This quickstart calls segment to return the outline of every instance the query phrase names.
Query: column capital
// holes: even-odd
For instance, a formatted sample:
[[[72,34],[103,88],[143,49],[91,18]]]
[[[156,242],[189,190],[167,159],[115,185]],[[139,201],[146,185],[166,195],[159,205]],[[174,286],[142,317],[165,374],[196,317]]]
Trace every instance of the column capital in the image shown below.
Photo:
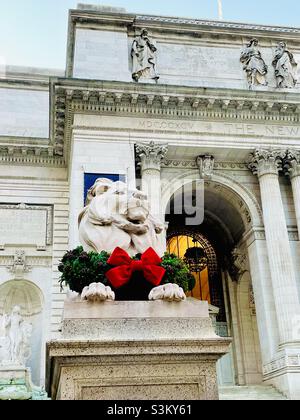
[[[136,144],[136,153],[139,160],[139,164],[141,167],[142,171],[149,170],[155,170],[160,171],[161,167],[161,164],[165,157],[168,151],[168,144],[160,144],[153,142],[147,143],[140,143]]]
[[[283,160],[286,155],[286,151],[279,149],[256,149],[252,154],[251,152],[248,163],[248,168],[252,171],[254,175],[258,175],[258,177],[269,174],[278,175],[279,171],[281,171],[283,167]]]
[[[203,156],[198,156],[196,159],[196,163],[199,169],[200,173],[200,178],[203,179],[211,179],[212,177],[213,172],[214,168],[214,164],[215,160],[213,156],[209,155],[201,155]]]
[[[296,177],[300,176],[300,151],[298,150],[288,150],[286,156],[284,160],[284,168],[285,174],[289,176],[292,180],[295,176]]]

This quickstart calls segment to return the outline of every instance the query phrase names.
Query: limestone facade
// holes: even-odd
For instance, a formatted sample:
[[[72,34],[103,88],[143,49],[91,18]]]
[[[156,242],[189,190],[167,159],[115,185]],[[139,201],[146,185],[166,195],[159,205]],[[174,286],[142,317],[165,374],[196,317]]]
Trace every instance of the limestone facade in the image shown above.
[[[119,176],[133,186],[141,185],[149,191],[152,209],[169,224],[166,236],[173,230],[182,232],[188,229],[178,218],[167,217],[169,203],[184,186],[202,185],[204,192],[204,222],[194,228],[215,247],[219,262],[217,275],[224,304],[223,324],[219,324],[233,340],[231,356],[220,368],[223,383],[230,375],[234,384],[258,384],[264,381],[274,385],[289,398],[300,399],[300,221],[299,173],[300,129],[300,67],[293,66],[298,82],[290,88],[279,88],[272,63],[279,40],[285,42],[296,63],[300,63],[300,29],[136,15],[117,10],[82,8],[70,11],[66,72],[7,67],[0,80],[0,314],[9,312],[13,306],[20,305],[34,326],[32,368],[34,381],[44,383],[45,369],[45,342],[59,336],[65,294],[60,292],[58,265],[65,251],[79,245],[77,218],[83,206],[87,175]],[[134,39],[140,35],[142,28],[147,28],[157,45],[156,70],[160,77],[157,82],[152,79],[135,82],[132,78],[131,50]],[[267,84],[250,87],[239,57],[245,46],[253,38],[259,39],[259,50],[268,68]],[[141,159],[140,146],[146,144],[162,148],[161,159]],[[209,176],[200,177],[199,157],[210,157]]]

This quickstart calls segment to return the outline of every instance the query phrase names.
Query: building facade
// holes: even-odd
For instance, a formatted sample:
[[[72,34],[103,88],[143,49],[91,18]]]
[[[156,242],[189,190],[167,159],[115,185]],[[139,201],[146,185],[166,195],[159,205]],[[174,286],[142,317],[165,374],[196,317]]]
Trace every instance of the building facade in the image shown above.
[[[182,256],[192,243],[198,243],[207,256],[207,264],[198,277],[194,296],[209,301],[216,310],[216,327],[221,335],[233,337],[232,351],[219,365],[219,380],[222,385],[272,384],[289,398],[300,399],[300,76],[300,29],[127,14],[125,10],[81,5],[70,12],[66,70],[59,72],[9,67],[1,69],[0,94],[0,314],[8,313],[17,303],[33,325],[31,366],[35,383],[44,382],[45,342],[59,334],[65,294],[60,291],[58,264],[65,252],[79,245],[77,217],[84,205],[86,192],[96,178],[125,179],[129,185],[138,185],[148,193],[153,213],[166,222],[166,241],[168,249]],[[193,202],[204,195],[203,220],[187,224],[188,211],[177,199],[184,189]]]

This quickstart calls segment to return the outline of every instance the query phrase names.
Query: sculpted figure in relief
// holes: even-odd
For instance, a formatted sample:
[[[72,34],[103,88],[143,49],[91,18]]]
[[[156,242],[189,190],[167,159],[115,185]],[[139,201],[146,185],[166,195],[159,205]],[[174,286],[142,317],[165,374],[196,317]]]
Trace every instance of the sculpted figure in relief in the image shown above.
[[[280,42],[277,47],[275,51],[275,56],[272,64],[275,70],[275,75],[277,82],[277,88],[292,88],[296,86],[297,80],[296,76],[297,64],[292,53],[288,49],[287,51],[287,46],[285,42]]]
[[[5,364],[24,365],[26,361],[30,356],[30,340],[32,332],[32,325],[24,321],[23,317],[21,315],[21,309],[19,306],[15,306],[9,316],[5,316],[4,320],[4,324],[7,332],[6,335],[6,342],[4,348],[4,353],[2,356],[2,362]]]
[[[242,52],[240,60],[244,67],[243,68],[246,72],[250,90],[254,87],[258,85],[267,86],[266,76],[268,72],[268,68],[264,61],[258,48],[258,39],[252,39]]]
[[[133,43],[131,53],[133,66],[132,71],[132,77],[137,83],[141,77],[142,78],[152,79],[156,81],[160,78],[156,72],[156,56],[157,48],[153,40],[149,36],[147,29],[143,29],[140,36],[136,37]]]

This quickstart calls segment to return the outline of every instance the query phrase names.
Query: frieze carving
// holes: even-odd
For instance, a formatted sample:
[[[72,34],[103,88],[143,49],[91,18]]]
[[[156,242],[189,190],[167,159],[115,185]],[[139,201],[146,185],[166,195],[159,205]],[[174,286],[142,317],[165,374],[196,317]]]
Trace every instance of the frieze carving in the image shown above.
[[[126,91],[124,86],[123,91],[111,93],[109,89],[105,92],[96,93],[89,91],[86,95],[86,90],[82,88],[72,92],[68,97],[72,111],[113,112],[118,112],[155,115],[177,115],[188,118],[189,116],[224,118],[222,117],[234,118],[238,115],[240,119],[246,120],[253,119],[261,120],[265,118],[271,121],[278,121],[278,112],[282,114],[281,120],[290,122],[295,113],[295,121],[300,121],[296,119],[300,111],[299,104],[295,101],[282,102],[278,96],[278,102],[267,98],[254,101],[253,98],[247,98],[245,92],[245,99],[241,101],[239,97],[235,98],[231,95],[228,99],[217,98],[211,99],[207,94],[203,94],[194,98],[189,95],[185,96],[173,94],[166,96],[159,92],[154,95],[147,92],[131,93]],[[194,106],[196,100],[198,103],[197,107]],[[227,106],[223,107],[225,101]],[[253,110],[258,112],[253,114]]]
[[[261,176],[267,174],[276,174],[283,169],[283,160],[286,155],[286,151],[278,149],[257,149],[252,153],[251,153],[249,158],[248,167],[253,173],[255,175]]]
[[[197,163],[195,160],[185,160],[169,159],[165,159],[162,163],[162,167],[167,168],[196,169],[198,168]],[[248,171],[248,169],[247,165],[243,162],[237,163],[239,162],[219,162],[215,161],[214,164],[214,169],[217,170],[239,170]]]
[[[101,114],[111,116],[136,116],[143,117],[141,129],[158,130],[165,131],[169,130],[197,132],[194,128],[201,121],[201,133],[213,133],[214,123],[224,119],[245,122],[240,124],[234,123],[223,124],[227,135],[250,135],[294,138],[300,136],[300,106],[296,99],[291,98],[288,100],[278,95],[278,98],[270,97],[267,92],[262,92],[259,99],[250,97],[247,91],[243,95],[231,93],[229,97],[227,91],[219,92],[217,97],[215,91],[207,89],[196,95],[193,89],[186,87],[184,93],[176,90],[167,95],[157,84],[155,94],[140,84],[137,92],[137,87],[133,90],[132,85],[119,82],[104,82],[90,81],[87,87],[84,81],[58,81],[54,80],[50,82],[53,94],[52,103],[51,146],[53,150],[54,157],[63,157],[66,161],[70,145],[72,124],[74,113]],[[76,124],[75,129],[87,129],[81,124]],[[97,126],[89,125],[89,131],[98,130]],[[155,121],[160,117],[162,121]],[[257,127],[261,133],[257,133]],[[282,122],[280,127],[278,121]],[[145,118],[150,118],[146,122]]]
[[[54,156],[54,149],[52,145],[46,146],[42,146],[38,145],[34,146],[25,144],[21,146],[12,144],[10,145],[0,146],[0,162],[8,164],[12,163],[30,165],[32,164],[45,166],[66,167],[66,162],[62,157]],[[19,141],[19,138],[7,138],[0,138],[6,143],[14,140]],[[41,144],[45,139],[40,139]]]
[[[197,164],[195,160],[178,160],[172,159],[174,160],[168,159],[164,159],[162,163],[162,167],[167,168],[174,168],[191,169],[195,169],[197,168]]]
[[[34,256],[27,254],[26,257],[26,266],[31,268],[32,269],[35,267],[51,267],[52,265],[52,258],[49,254],[49,256]],[[15,259],[15,256],[9,255],[0,255],[0,267],[5,267],[9,270],[13,267]]]

